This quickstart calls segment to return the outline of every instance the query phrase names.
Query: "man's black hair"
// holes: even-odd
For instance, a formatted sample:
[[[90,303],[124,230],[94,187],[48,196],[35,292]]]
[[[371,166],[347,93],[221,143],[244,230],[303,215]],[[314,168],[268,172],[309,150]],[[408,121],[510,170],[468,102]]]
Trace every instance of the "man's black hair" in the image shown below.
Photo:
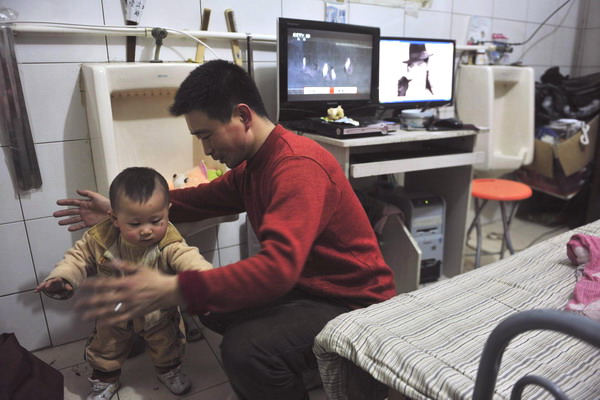
[[[206,62],[193,70],[180,86],[175,96],[175,100],[170,109],[170,113],[174,116],[179,116],[194,111],[203,111],[209,118],[218,120],[224,123],[229,122],[236,105],[242,103],[246,104],[260,116],[268,118],[264,104],[256,85],[250,76],[240,67],[228,61],[219,59]]]
[[[131,167],[125,169],[112,181],[109,191],[109,196],[112,209],[117,211],[119,204],[120,196],[122,195],[133,201],[143,204],[150,199],[157,185],[161,189],[164,195],[167,206],[169,202],[169,189],[165,178],[152,168],[142,167]]]

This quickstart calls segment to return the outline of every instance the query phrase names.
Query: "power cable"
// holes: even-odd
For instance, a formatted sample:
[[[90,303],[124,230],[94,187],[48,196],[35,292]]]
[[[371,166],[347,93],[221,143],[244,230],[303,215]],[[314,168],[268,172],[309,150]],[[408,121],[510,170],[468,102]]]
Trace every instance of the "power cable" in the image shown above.
[[[551,13],[536,29],[526,40],[522,42],[510,43],[502,43],[502,45],[507,46],[515,46],[524,45],[528,43],[539,31],[546,23],[546,22],[560,10],[568,4],[571,0],[567,0]],[[491,40],[487,40],[489,41],[485,41],[482,43],[496,43],[498,42]]]
[[[546,23],[546,22],[560,10],[570,2],[572,0],[567,0],[546,18],[530,36],[530,37],[523,42],[519,43],[508,43],[508,45],[516,46],[519,45],[524,45],[530,41],[537,33]]]

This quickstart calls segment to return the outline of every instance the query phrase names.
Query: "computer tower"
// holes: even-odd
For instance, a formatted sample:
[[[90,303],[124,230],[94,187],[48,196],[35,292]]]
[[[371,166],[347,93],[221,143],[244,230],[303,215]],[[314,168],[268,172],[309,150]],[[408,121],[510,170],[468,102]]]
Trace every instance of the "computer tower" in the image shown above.
[[[378,198],[398,207],[403,212],[405,219],[405,224],[418,245],[422,253],[421,260],[420,283],[425,283],[439,280],[442,271],[444,250],[445,204],[443,197],[436,195],[424,193],[403,193],[400,187],[395,190],[388,189],[378,192]]]

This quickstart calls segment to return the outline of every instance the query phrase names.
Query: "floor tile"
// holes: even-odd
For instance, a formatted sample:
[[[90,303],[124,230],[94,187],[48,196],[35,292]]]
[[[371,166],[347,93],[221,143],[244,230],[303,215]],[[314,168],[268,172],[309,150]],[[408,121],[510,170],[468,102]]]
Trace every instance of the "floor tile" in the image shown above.
[[[549,226],[517,218],[514,218],[509,230],[512,243],[516,252],[520,251],[535,244],[569,230],[567,226]],[[482,249],[481,266],[486,265],[500,259],[499,251],[500,251],[502,242],[503,228],[501,221],[496,221],[482,225]],[[467,271],[473,269],[475,257],[476,241],[476,233],[473,229],[465,247],[464,270]],[[505,250],[504,257],[510,256],[508,250]]]
[[[233,392],[233,390],[230,385],[228,382],[212,387],[200,392],[194,393],[185,397],[186,400],[238,400],[237,396]]]
[[[80,340],[66,344],[37,351],[33,354],[46,363],[59,370],[79,364],[83,362],[85,343],[86,339]]]
[[[88,379],[91,374],[91,369],[86,361],[82,363],[69,367],[60,370],[64,377],[64,400],[74,400],[85,399],[89,393],[91,388]],[[113,397],[114,400],[117,397]]]
[[[147,352],[128,361],[123,369],[121,379],[122,387],[119,391],[119,400],[130,400],[175,399],[179,397],[172,394],[157,378],[155,369]],[[186,353],[184,357],[183,366],[185,372],[192,380],[192,393],[200,392],[207,389],[227,382],[227,378],[220,364],[204,339],[197,342],[189,343],[186,347]]]
[[[204,337],[205,341],[207,342],[217,360],[222,364],[221,354],[220,349],[220,345],[222,340],[222,336],[220,334],[216,333],[205,327],[204,326],[202,330]]]

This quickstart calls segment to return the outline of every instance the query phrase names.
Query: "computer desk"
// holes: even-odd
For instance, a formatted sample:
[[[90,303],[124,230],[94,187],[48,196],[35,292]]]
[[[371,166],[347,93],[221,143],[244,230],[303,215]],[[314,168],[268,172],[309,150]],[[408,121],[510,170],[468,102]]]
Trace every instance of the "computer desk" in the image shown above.
[[[309,133],[300,133],[314,140],[335,156],[348,179],[400,173],[404,173],[404,188],[410,192],[421,192],[434,194],[444,197],[446,204],[446,216],[444,238],[444,255],[442,274],[448,278],[462,273],[466,229],[473,165],[485,161],[485,152],[473,152],[476,134],[488,133],[484,128],[478,131],[470,130],[435,131],[415,130],[399,130],[380,136],[341,139]],[[397,283],[399,292],[406,292],[417,289],[419,284],[420,252],[405,227],[403,232],[398,239],[398,243],[390,246],[394,254],[387,256],[384,250],[384,256],[390,265],[401,278]]]

